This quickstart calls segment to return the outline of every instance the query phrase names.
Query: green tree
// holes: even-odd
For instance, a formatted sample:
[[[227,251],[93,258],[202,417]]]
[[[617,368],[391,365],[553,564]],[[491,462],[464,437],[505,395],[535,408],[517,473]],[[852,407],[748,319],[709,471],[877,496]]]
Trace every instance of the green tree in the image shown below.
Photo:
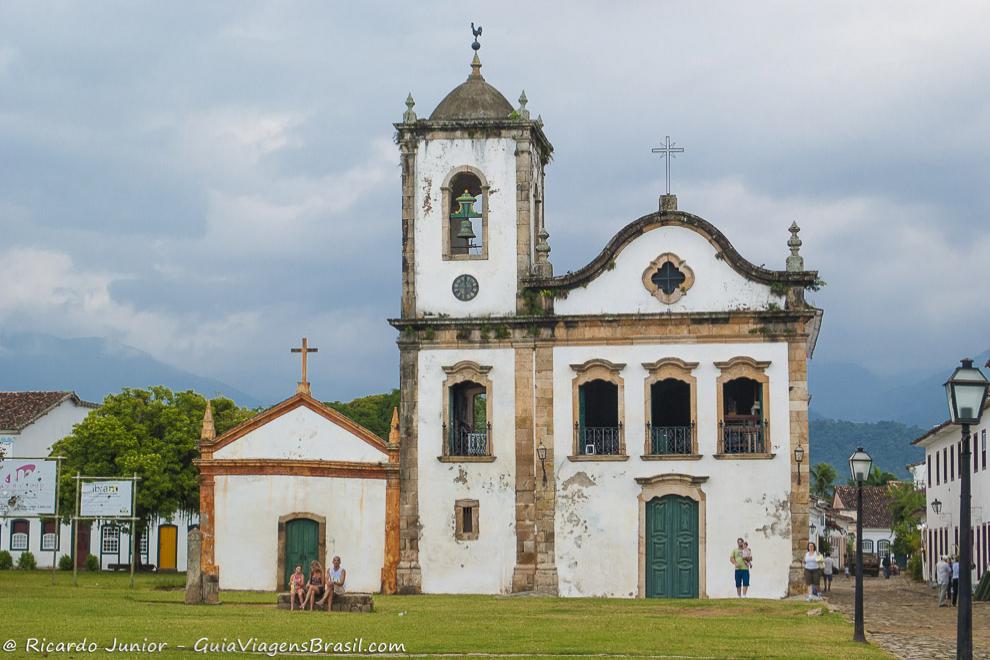
[[[885,471],[875,466],[871,470],[870,474],[864,484],[868,486],[883,486],[898,481],[898,477],[893,473]],[[857,481],[850,477],[846,485],[855,486]]]
[[[919,518],[924,515],[926,503],[924,491],[915,489],[912,483],[906,482],[892,482],[888,485],[891,498],[891,509],[895,539],[892,548],[895,555],[910,556],[920,553],[922,546],[922,540],[921,533],[917,526]]]
[[[822,462],[813,466],[810,472],[811,480],[812,478],[811,491],[812,495],[824,499],[831,500],[833,496],[835,481],[838,475],[836,470],[832,465]]]
[[[385,440],[388,439],[393,409],[399,406],[399,389],[393,389],[389,393],[370,395],[354,399],[349,402],[332,401],[325,404],[340,412]]]
[[[198,470],[193,462],[198,456],[198,442],[207,399],[192,391],[174,393],[162,385],[145,390],[125,388],[118,394],[108,395],[101,406],[74,427],[72,433],[53,445],[52,454],[66,457],[62,465],[60,510],[68,517],[75,508],[76,488],[75,475],[110,477],[138,476],[137,503],[138,530],[143,529],[152,518],[170,516],[178,512],[197,512],[199,504]],[[211,400],[217,434],[221,433],[253,416],[255,411],[240,408],[230,399],[220,397]]]

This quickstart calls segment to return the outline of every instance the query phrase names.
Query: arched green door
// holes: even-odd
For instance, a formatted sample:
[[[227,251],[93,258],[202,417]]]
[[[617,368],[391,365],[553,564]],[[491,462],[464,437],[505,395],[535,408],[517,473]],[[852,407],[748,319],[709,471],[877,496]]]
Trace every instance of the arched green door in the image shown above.
[[[656,498],[646,504],[646,596],[661,598],[698,598],[699,557],[698,522],[698,503],[690,498],[672,495]]]
[[[287,522],[285,530],[285,571],[280,589],[287,589],[289,577],[294,570],[296,565],[301,565],[307,582],[309,578],[309,570],[310,562],[318,559],[318,522],[307,519],[297,519]]]

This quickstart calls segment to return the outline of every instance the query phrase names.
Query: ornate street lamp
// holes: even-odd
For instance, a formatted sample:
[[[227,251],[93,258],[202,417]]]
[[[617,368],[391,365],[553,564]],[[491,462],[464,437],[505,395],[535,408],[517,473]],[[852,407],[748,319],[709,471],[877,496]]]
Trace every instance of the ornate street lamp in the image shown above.
[[[961,425],[961,446],[959,470],[961,480],[960,491],[959,559],[960,569],[957,620],[957,658],[968,660],[972,658],[972,577],[971,573],[972,557],[970,443],[970,426],[979,424],[986,402],[990,383],[978,368],[974,367],[972,359],[963,359],[945,385],[950,422]]]
[[[932,509],[936,516],[940,514],[942,507],[942,502],[936,498],[931,504]]]
[[[801,483],[801,464],[803,460],[805,452],[803,446],[799,445],[794,448],[794,459],[797,464],[797,484],[800,485]]]
[[[862,485],[868,478],[872,468],[872,459],[861,446],[850,456],[849,461],[850,472],[857,485],[856,547],[855,618],[854,641],[866,643],[864,626],[863,603],[863,585],[862,524],[863,520],[862,507]]]
[[[547,477],[546,468],[545,464],[547,456],[547,449],[541,440],[537,448],[537,455],[541,463],[542,471],[542,482],[545,487],[547,483]]]

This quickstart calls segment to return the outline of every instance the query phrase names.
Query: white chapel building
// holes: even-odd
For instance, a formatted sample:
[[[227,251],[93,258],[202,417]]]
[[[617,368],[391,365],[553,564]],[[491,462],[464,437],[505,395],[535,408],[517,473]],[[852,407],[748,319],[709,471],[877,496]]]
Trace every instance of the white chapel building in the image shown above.
[[[401,398],[398,590],[407,593],[501,593],[533,591],[571,596],[723,598],[736,595],[728,557],[737,537],[747,538],[754,554],[751,596],[782,598],[800,578],[800,558],[808,535],[808,477],[798,482],[794,450],[800,445],[808,456],[807,365],[818,336],[822,312],[805,301],[805,289],[816,287],[818,273],[804,269],[797,226],[792,224],[786,270],[770,270],[748,262],[712,222],[679,209],[669,193],[621,229],[587,267],[554,276],[548,240],[553,216],[544,209],[544,173],[553,152],[541,119],[531,117],[523,95],[517,108],[483,78],[477,52],[466,81],[454,88],[427,117],[417,117],[411,95],[398,130],[402,175],[402,288],[400,316],[389,321],[399,332]]]

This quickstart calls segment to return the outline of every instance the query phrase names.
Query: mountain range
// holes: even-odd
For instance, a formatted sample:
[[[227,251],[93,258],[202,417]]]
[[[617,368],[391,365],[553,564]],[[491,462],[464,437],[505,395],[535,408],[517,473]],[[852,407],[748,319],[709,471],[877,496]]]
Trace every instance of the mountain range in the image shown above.
[[[118,392],[124,387],[145,388],[154,385],[164,385],[174,390],[192,389],[205,395],[223,394],[245,407],[259,407],[264,403],[256,397],[219,380],[194,374],[168,365],[135,348],[105,338],[62,338],[39,333],[21,333],[0,335],[0,390],[71,390],[87,401],[101,402],[107,394]]]

